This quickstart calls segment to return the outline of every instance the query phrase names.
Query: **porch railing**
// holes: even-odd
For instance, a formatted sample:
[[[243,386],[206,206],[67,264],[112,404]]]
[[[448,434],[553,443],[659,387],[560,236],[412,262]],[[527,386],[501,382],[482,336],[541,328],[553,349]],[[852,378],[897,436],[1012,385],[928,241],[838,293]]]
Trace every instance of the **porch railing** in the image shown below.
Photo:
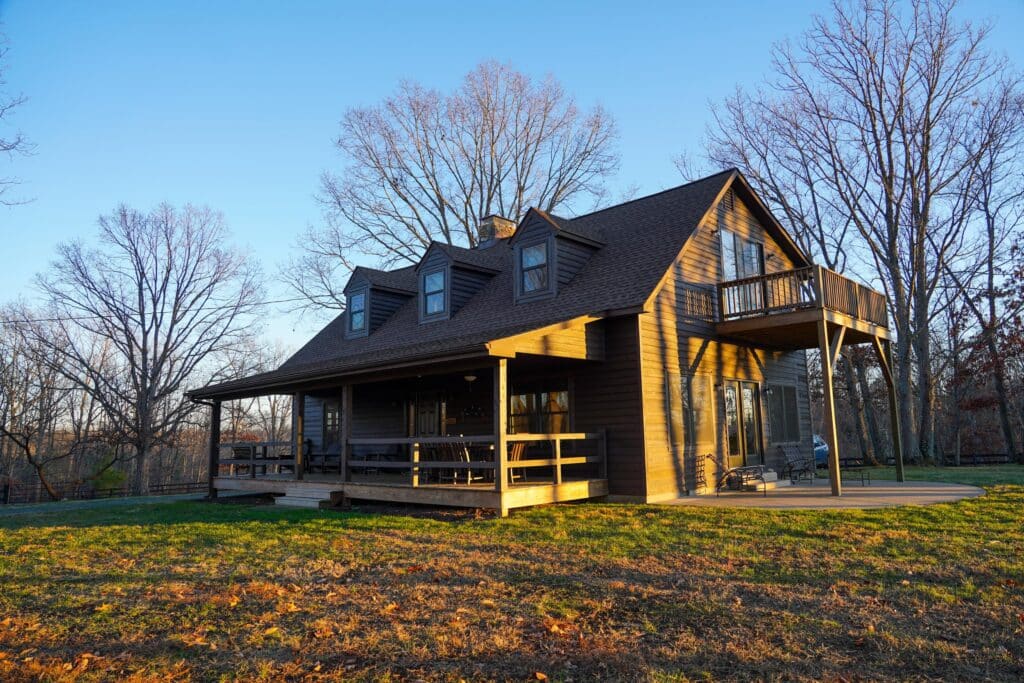
[[[239,468],[244,468],[251,479],[256,477],[257,468],[261,468],[266,475],[268,468],[275,468],[279,473],[282,467],[290,468],[293,472],[295,467],[294,446],[290,441],[270,441],[266,442],[229,442],[220,444],[220,450],[230,450],[230,457],[220,457],[218,461],[221,467],[227,467],[229,476],[237,476]]]
[[[834,271],[818,266],[812,266],[720,283],[718,287],[719,320],[728,321],[805,309],[828,309],[887,327],[888,319],[885,296]]]
[[[481,447],[493,449],[496,439],[491,435],[453,437],[355,438],[349,440],[350,446],[398,446],[407,450],[408,456],[404,459],[396,459],[394,455],[387,459],[350,458],[344,465],[343,477],[348,481],[354,468],[408,471],[408,486],[417,487],[421,485],[421,476],[428,470],[449,470],[461,473],[466,484],[472,483],[472,475],[477,472],[492,472],[494,489],[499,489],[499,482],[508,480],[508,470],[552,468],[552,483],[561,484],[565,476],[564,467],[592,464],[597,466],[598,478],[606,478],[606,439],[603,431],[590,433],[526,434],[510,434],[506,436],[506,449],[513,450],[512,444],[519,442],[530,443],[547,442],[551,444],[552,456],[547,458],[533,458],[523,457],[507,463],[505,471],[499,472],[497,452],[491,450],[481,457]],[[423,459],[437,447],[446,445],[462,449],[470,456],[465,459]],[[563,454],[566,442],[594,442],[593,454]],[[457,475],[452,482],[459,483]]]
[[[509,454],[527,450],[529,444],[550,443],[550,457],[525,457],[526,453],[507,463],[505,471],[498,474],[499,459],[494,449],[496,440],[493,435],[430,437],[391,437],[353,438],[348,441],[350,449],[379,447],[382,452],[373,457],[366,454],[350,455],[345,463],[335,454],[335,471],[345,481],[352,481],[353,470],[404,472],[408,475],[407,485],[417,488],[428,471],[443,471],[449,473],[453,484],[473,483],[475,475],[486,472],[497,490],[499,481],[508,481],[509,470],[521,471],[550,468],[552,483],[561,484],[565,477],[565,468],[582,465],[595,465],[598,478],[607,478],[606,436],[604,430],[595,432],[507,434],[505,441]],[[227,476],[252,478],[282,473],[282,466],[293,473],[296,465],[291,442],[241,442],[220,444],[221,450],[230,449],[231,457],[219,458],[219,465],[228,469]],[[593,443],[582,453],[567,444],[585,443]],[[316,465],[318,456],[306,455],[306,466]],[[517,442],[527,445],[516,449]],[[439,451],[445,456],[439,460]]]
[[[563,466],[594,464],[598,465],[598,478],[607,478],[606,433],[602,430],[593,433],[528,434],[513,434],[507,436],[507,441],[510,445],[516,443],[528,443],[548,442],[552,445],[552,458],[521,458],[507,463],[509,469],[529,469],[547,467],[553,467],[553,483],[561,484],[563,480]],[[579,442],[581,441],[594,441],[596,446],[594,455],[563,455],[563,445],[567,442]]]

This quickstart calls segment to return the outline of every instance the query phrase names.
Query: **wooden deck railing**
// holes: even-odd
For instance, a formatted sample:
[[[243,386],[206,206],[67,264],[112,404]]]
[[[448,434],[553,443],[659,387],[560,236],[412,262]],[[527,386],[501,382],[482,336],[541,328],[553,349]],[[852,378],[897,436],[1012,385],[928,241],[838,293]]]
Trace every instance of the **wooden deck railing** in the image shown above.
[[[247,477],[255,478],[257,468],[262,468],[264,475],[269,467],[274,467],[280,472],[280,467],[288,467],[294,470],[295,464],[293,445],[290,441],[276,441],[274,442],[232,442],[219,444],[221,449],[230,449],[231,457],[222,457],[217,461],[221,467],[228,467],[228,476],[237,476],[239,468],[246,468]]]
[[[838,273],[819,266],[808,267],[719,283],[718,288],[719,320],[726,321],[805,309],[828,309],[882,326],[888,327],[886,301],[883,295]]]
[[[552,458],[523,458],[508,463],[505,472],[498,472],[498,459],[493,449],[496,439],[492,435],[470,436],[389,438],[354,438],[349,440],[350,446],[397,446],[409,454],[404,458],[392,454],[386,458],[369,459],[365,456],[349,459],[345,466],[348,471],[341,474],[347,479],[353,468],[403,470],[409,471],[409,486],[419,487],[421,476],[428,470],[450,471],[460,473],[452,476],[453,483],[459,483],[459,479],[469,484],[475,472],[492,472],[495,489],[503,478],[508,478],[508,469],[552,468],[552,483],[562,484],[565,466],[596,464],[599,478],[606,478],[606,451],[604,431],[592,433],[510,434],[505,438],[507,446],[516,442],[550,442],[552,450]],[[562,456],[566,442],[594,441],[593,454]],[[446,457],[437,460],[438,452]]]
[[[562,484],[565,467],[588,464],[596,465],[598,478],[607,478],[606,438],[602,430],[594,433],[510,434],[506,436],[506,447],[511,453],[514,442],[550,443],[551,457],[525,457],[509,462],[503,473],[497,474],[498,462],[494,449],[496,438],[492,435],[450,436],[442,437],[381,437],[348,439],[349,447],[364,450],[360,455],[351,455],[343,464],[338,453],[331,456],[308,455],[305,466],[320,467],[325,473],[332,468],[343,481],[350,481],[354,470],[408,472],[408,486],[419,487],[424,474],[429,471],[443,471],[453,484],[472,483],[479,473],[491,473],[489,477],[497,490],[499,477],[508,478],[508,470],[530,470],[538,468],[552,468],[552,483]],[[294,471],[295,463],[290,442],[222,443],[221,449],[231,449],[232,457],[219,459],[220,465],[228,468],[227,476],[254,478],[271,474],[280,474],[282,465]],[[566,443],[593,442],[585,454],[575,453],[565,454]],[[365,452],[375,448],[379,451],[371,455]]]

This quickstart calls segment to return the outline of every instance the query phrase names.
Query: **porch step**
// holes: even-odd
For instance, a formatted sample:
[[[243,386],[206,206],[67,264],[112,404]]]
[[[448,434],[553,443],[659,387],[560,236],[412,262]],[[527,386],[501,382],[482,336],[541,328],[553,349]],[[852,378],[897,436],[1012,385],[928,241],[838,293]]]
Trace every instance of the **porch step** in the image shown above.
[[[324,499],[306,498],[286,495],[275,498],[275,505],[287,507],[319,509]]]
[[[320,508],[322,503],[331,504],[336,498],[341,496],[341,492],[321,488],[291,487],[286,490],[285,495],[275,498],[275,505],[290,507],[313,508]]]

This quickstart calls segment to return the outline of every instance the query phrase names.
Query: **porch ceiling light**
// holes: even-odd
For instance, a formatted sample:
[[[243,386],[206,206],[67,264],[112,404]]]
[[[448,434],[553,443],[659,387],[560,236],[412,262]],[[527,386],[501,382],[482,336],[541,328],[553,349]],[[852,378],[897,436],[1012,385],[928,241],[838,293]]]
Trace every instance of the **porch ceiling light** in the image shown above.
[[[472,374],[468,374],[464,376],[465,381],[469,382],[470,383],[474,382],[477,378],[477,376]]]

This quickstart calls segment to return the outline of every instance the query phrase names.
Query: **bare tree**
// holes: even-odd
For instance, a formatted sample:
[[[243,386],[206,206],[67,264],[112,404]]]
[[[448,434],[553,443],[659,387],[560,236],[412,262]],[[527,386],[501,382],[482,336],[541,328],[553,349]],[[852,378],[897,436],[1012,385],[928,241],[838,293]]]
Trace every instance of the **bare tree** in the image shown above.
[[[739,93],[727,102],[711,135],[711,153],[754,164],[754,181],[803,238],[804,246],[835,247],[864,259],[852,269],[886,289],[898,340],[895,360],[905,458],[934,457],[931,361],[931,325],[934,315],[934,296],[950,259],[962,248],[969,231],[978,160],[993,142],[987,120],[998,112],[996,102],[1019,91],[1019,81],[1005,60],[993,56],[984,48],[989,29],[956,21],[954,0],[917,0],[901,5],[893,0],[836,0],[830,17],[818,17],[796,45],[778,45],[773,60],[774,80],[753,94]],[[741,149],[729,149],[730,137],[739,134]]]
[[[114,458],[98,464],[92,456],[101,437],[96,403],[87,393],[66,380],[50,352],[51,344],[39,342],[43,335],[29,332],[31,326],[47,327],[45,334],[53,339],[61,334],[48,323],[34,322],[25,307],[13,307],[0,312],[0,320],[4,320],[0,333],[0,447],[6,442],[6,460],[1,476],[12,481],[19,465],[28,467],[52,499],[59,499],[62,495],[53,482],[55,477],[62,477],[64,484],[75,484],[96,476],[115,464]],[[93,348],[89,359],[93,366],[101,366],[104,361],[102,348]],[[82,459],[82,468],[76,467],[75,459]],[[82,477],[80,469],[89,473]]]
[[[38,342],[47,343],[50,356],[62,377],[95,398],[114,431],[134,450],[134,487],[137,493],[148,489],[148,460],[152,450],[169,444],[194,407],[182,394],[186,381],[193,381],[211,355],[240,343],[254,328],[260,299],[259,272],[248,256],[225,247],[226,231],[220,215],[208,209],[187,206],[180,211],[163,204],[147,214],[124,206],[99,220],[99,248],[89,248],[79,241],[61,245],[48,273],[38,278],[39,287],[47,298],[58,334],[54,336],[37,331]],[[99,367],[89,360],[97,339],[109,347],[108,363]]]
[[[286,441],[290,438],[292,397],[288,395],[267,395],[229,401],[223,405],[224,432],[233,442],[254,433],[260,441]],[[226,381],[276,369],[292,354],[279,344],[271,345],[261,344],[254,340],[248,341],[226,351],[219,360],[220,370],[215,381]]]
[[[338,277],[350,269],[353,257],[368,256],[383,265],[415,263],[431,240],[474,246],[478,219],[491,213],[518,219],[530,205],[553,211],[587,199],[594,201],[604,194],[603,182],[617,169],[618,157],[613,149],[616,133],[612,118],[599,107],[584,113],[552,76],[538,83],[507,65],[487,61],[468,74],[459,89],[446,95],[413,82],[403,82],[395,94],[376,106],[347,110],[335,144],[347,167],[339,174],[323,173],[320,198],[324,208],[325,226],[309,230],[299,241],[301,256],[291,269],[293,285],[312,307],[342,308]]]
[[[13,95],[6,92],[5,64],[8,51],[6,37],[0,33],[0,127],[5,128],[9,126],[10,118],[17,108],[25,102],[25,98],[20,95]],[[28,154],[32,151],[33,146],[20,131],[0,132],[0,153],[4,153],[9,157]],[[0,177],[0,205],[9,205],[17,204],[23,201],[12,198],[8,192],[20,182],[16,177]]]
[[[1011,456],[1019,451],[1012,422],[1006,367],[1000,336],[1014,313],[1013,307],[1007,304],[1012,293],[1009,282],[1012,275],[1012,244],[1024,231],[1024,96],[1005,90],[988,108],[986,123],[992,143],[983,150],[974,171],[976,182],[969,202],[979,228],[972,243],[962,256],[946,264],[948,277],[976,326],[980,349],[987,358],[986,369],[992,379],[1004,444]]]

